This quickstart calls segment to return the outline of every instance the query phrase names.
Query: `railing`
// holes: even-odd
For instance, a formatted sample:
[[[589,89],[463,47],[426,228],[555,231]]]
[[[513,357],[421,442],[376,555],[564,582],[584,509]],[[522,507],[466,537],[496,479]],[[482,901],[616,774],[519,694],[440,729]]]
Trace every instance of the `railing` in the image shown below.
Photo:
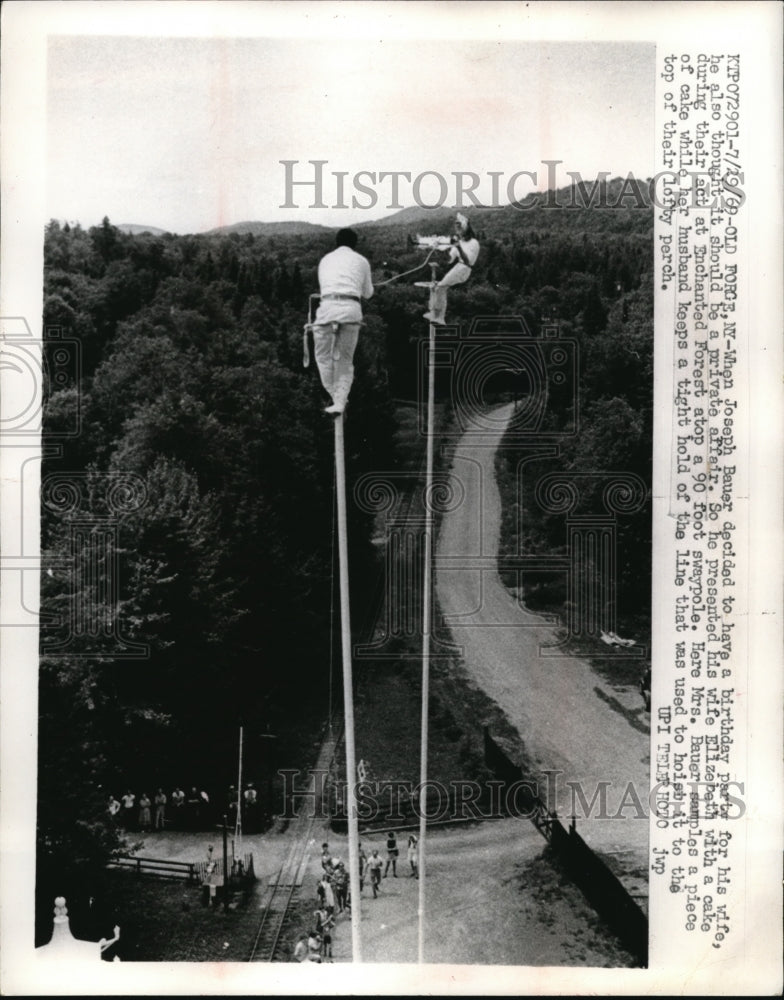
[[[183,878],[189,881],[199,883],[205,882],[210,874],[223,879],[223,864],[221,858],[211,862],[205,861],[195,862],[153,858],[143,856],[117,855],[108,862],[107,867],[134,871],[137,875],[148,874],[172,878]],[[242,858],[236,858],[229,864],[229,879],[254,878],[253,854],[247,854]],[[207,871],[211,864],[212,872]]]
[[[133,870],[137,874],[153,874],[164,877],[185,878],[191,881],[197,881],[198,875],[199,863],[142,857],[137,857],[129,855],[118,855],[109,861],[107,867]]]

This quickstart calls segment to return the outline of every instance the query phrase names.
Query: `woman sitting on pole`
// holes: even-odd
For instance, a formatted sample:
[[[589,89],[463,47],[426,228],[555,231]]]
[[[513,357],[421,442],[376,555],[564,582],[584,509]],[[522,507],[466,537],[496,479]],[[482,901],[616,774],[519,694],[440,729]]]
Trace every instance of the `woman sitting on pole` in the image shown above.
[[[455,233],[450,251],[450,260],[454,262],[453,266],[441,280],[432,289],[430,310],[423,315],[427,319],[432,323],[444,325],[447,300],[447,289],[452,286],[465,283],[470,277],[480,249],[479,243],[468,219],[458,212],[455,222]]]

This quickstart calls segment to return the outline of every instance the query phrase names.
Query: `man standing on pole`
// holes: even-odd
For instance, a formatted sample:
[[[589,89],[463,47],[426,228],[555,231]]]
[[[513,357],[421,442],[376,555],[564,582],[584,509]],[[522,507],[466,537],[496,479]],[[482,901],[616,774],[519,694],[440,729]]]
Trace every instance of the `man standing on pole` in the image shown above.
[[[332,404],[326,408],[326,412],[335,415],[343,413],[353,381],[353,358],[362,319],[361,298],[369,299],[373,294],[370,265],[366,258],[354,251],[359,238],[353,230],[344,228],[338,231],[336,238],[336,249],[324,256],[319,263],[318,272],[320,291],[320,304],[313,324],[314,352],[323,386],[332,398]]]

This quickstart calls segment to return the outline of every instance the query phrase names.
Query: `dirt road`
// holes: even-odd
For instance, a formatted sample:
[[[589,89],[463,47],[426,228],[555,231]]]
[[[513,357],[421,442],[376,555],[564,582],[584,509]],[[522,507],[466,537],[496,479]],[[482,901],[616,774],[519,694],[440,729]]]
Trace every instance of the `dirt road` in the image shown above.
[[[425,938],[425,960],[434,964],[542,966],[549,965],[617,966],[632,964],[632,959],[607,932],[575,886],[558,875],[543,855],[545,842],[528,820],[508,819],[463,827],[436,829],[428,833],[428,854]],[[377,900],[366,884],[361,903],[364,962],[417,962],[418,949],[418,882],[410,876],[405,858],[400,859],[397,878],[383,878]],[[340,915],[335,931],[335,961],[351,960],[349,917]],[[362,837],[367,847],[383,846],[383,837]]]
[[[649,737],[612,706],[633,703],[634,693],[605,683],[584,660],[568,656],[543,656],[539,647],[555,642],[552,626],[523,608],[502,585],[496,566],[500,526],[500,499],[494,473],[495,453],[513,409],[510,405],[492,412],[493,434],[466,432],[456,448],[452,469],[465,489],[464,502],[443,517],[437,549],[436,591],[444,619],[456,643],[463,647],[466,669],[482,689],[497,702],[521,734],[529,757],[540,771],[558,770],[557,785],[551,775],[548,803],[565,820],[573,814],[572,792],[566,782],[579,782],[588,804],[596,792],[606,788],[607,813],[616,819],[578,819],[578,832],[596,849],[615,856],[615,871],[638,872],[631,891],[644,892],[648,847]],[[577,797],[577,814],[590,812],[593,817],[600,811],[598,799],[592,810],[581,809]],[[645,807],[646,817],[640,819],[636,799]]]

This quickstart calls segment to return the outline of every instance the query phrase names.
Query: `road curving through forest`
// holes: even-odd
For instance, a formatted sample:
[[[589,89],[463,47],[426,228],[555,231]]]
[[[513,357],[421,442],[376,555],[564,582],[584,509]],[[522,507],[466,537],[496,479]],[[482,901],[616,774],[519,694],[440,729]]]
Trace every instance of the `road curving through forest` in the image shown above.
[[[502,506],[495,476],[495,455],[513,410],[512,404],[494,410],[479,430],[470,429],[460,438],[453,456],[451,473],[462,483],[462,501],[443,515],[436,550],[435,590],[445,626],[461,649],[468,675],[499,705],[521,736],[542,795],[566,825],[577,803],[577,830],[594,849],[601,852],[635,895],[645,895],[648,854],[650,747],[645,727],[633,724],[634,714],[618,712],[619,701],[631,693],[602,680],[585,660],[569,655],[543,655],[542,648],[556,642],[553,624],[525,609],[503,585],[497,567]],[[582,808],[580,796],[568,783],[577,783],[589,808]]]

